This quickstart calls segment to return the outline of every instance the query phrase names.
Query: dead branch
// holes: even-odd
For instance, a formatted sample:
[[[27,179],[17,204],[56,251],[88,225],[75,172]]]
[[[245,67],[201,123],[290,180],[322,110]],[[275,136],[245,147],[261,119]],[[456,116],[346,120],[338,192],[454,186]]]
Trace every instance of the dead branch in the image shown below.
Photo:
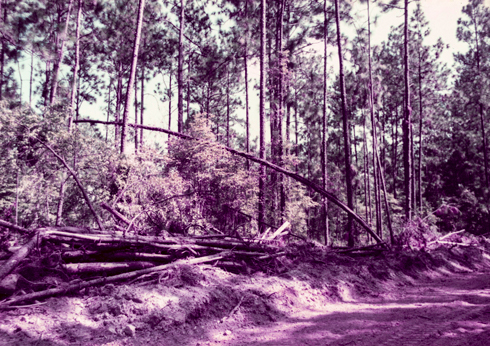
[[[0,281],[6,277],[11,271],[17,267],[20,262],[28,256],[30,252],[34,247],[37,242],[40,232],[38,231],[31,239],[14,254],[10,258],[0,269]]]
[[[81,191],[84,198],[88,206],[95,218],[100,230],[103,232],[105,231],[101,221],[98,215],[95,211],[85,190],[83,186],[78,178],[76,174],[61,156],[52,149],[49,145],[38,139],[37,140],[51,152],[52,152],[54,156],[58,158],[58,159],[67,169],[73,177]]]
[[[102,263],[98,262],[84,263],[74,263],[62,265],[62,267],[67,273],[74,274],[91,273],[104,272],[108,272],[118,270],[132,271],[135,270],[150,268],[156,266],[150,262],[139,261],[137,262],[133,262],[123,263],[119,262],[113,263]]]
[[[114,209],[104,202],[103,202],[100,204],[102,208],[107,210],[108,211],[119,220],[123,222],[127,225],[131,224],[130,223],[130,220],[129,220],[123,215]]]
[[[145,274],[164,271],[180,265],[188,265],[204,263],[216,261],[233,255],[230,251],[225,251],[218,254],[185,260],[179,260],[175,262],[150,268],[135,271],[103,278],[80,282],[69,285],[23,295],[10,298],[0,302],[0,309],[2,309],[21,302],[50,297],[55,295],[64,294],[75,291],[78,291],[87,287],[115,282],[123,280],[128,280]]]

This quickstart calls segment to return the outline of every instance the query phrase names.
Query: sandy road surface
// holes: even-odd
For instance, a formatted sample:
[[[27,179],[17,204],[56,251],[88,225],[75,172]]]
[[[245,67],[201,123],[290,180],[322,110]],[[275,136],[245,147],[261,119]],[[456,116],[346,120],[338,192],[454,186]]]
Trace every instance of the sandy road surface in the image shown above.
[[[252,345],[256,346],[277,345],[393,345],[441,345],[445,346],[460,345],[490,345],[490,271],[449,274],[445,277],[416,281],[414,286],[398,287],[378,298],[331,304],[317,307],[313,310],[300,311],[287,318],[268,325],[233,329],[226,335],[217,331],[209,333],[211,341],[197,342],[193,345]]]

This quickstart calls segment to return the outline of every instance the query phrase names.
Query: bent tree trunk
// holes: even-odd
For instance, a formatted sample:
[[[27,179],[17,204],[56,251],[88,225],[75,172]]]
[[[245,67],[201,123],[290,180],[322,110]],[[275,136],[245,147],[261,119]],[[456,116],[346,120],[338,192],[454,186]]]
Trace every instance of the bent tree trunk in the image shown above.
[[[231,153],[245,158],[259,164],[263,167],[267,167],[283,174],[301,183],[305,186],[319,193],[323,196],[346,212],[355,220],[379,243],[384,243],[377,234],[373,231],[362,217],[357,214],[348,206],[337,198],[331,193],[314,183],[298,174],[297,174],[263,159],[258,158],[250,154],[243,152],[224,146],[223,147],[224,149]],[[184,134],[156,127],[134,124],[128,124],[128,126],[136,128],[142,128],[146,130],[164,133],[188,140],[200,140],[200,139]],[[96,124],[119,125],[115,122],[108,122],[86,119],[74,121],[77,123],[87,123]]]

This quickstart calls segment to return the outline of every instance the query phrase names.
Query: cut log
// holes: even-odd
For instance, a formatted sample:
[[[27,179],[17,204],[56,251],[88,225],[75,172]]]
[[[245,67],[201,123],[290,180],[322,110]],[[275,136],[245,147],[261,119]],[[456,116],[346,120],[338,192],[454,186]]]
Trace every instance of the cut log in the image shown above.
[[[17,303],[50,297],[52,296],[80,290],[87,287],[115,282],[125,280],[132,279],[145,274],[167,270],[180,265],[188,265],[212,262],[226,258],[232,255],[232,251],[225,251],[218,254],[196,258],[179,260],[175,262],[150,268],[135,271],[103,278],[96,279],[88,281],[78,282],[78,283],[46,290],[23,295],[10,298],[0,302],[0,309],[3,309]]]
[[[74,263],[62,265],[62,268],[68,273],[72,274],[95,273],[107,272],[120,271],[130,271],[149,268],[156,266],[150,262],[146,262],[140,261],[138,262],[134,262],[122,263],[118,262],[114,263],[102,263],[98,262],[88,263]]]
[[[36,232],[36,234],[23,246],[15,253],[7,261],[0,269],[0,281],[4,279],[9,273],[17,267],[20,262],[28,256],[30,252],[34,247],[37,242],[39,235],[40,237],[40,232]]]
[[[274,232],[268,239],[271,240],[275,239],[277,237],[284,231],[292,225],[288,222],[290,221],[285,221],[283,225]]]

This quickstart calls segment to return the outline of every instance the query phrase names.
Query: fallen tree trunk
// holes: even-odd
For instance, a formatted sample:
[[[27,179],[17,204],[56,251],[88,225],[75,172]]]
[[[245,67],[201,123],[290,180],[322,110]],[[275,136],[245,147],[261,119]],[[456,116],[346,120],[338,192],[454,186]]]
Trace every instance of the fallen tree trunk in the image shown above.
[[[114,209],[112,208],[107,204],[103,202],[103,203],[100,204],[102,208],[107,210],[108,211],[119,220],[123,222],[127,225],[130,225],[131,222],[123,215]]]
[[[74,263],[62,265],[62,268],[68,273],[72,274],[93,273],[100,273],[109,272],[117,270],[123,270],[130,271],[149,268],[156,266],[150,262],[138,261],[140,262],[136,262],[120,263],[122,262],[110,263],[93,262],[89,263]]]
[[[0,220],[0,226],[3,227],[11,229],[17,231],[25,233],[27,233],[31,231],[27,229],[16,225],[3,220]]]
[[[13,304],[17,304],[22,302],[50,297],[55,295],[64,294],[97,285],[105,284],[125,280],[132,279],[145,274],[167,270],[177,266],[185,264],[189,265],[206,263],[216,261],[231,256],[233,252],[225,251],[218,254],[186,260],[179,260],[175,262],[150,268],[144,269],[122,274],[77,283],[23,295],[10,298],[0,302],[0,309],[6,308]]]
[[[315,191],[325,197],[353,217],[378,243],[385,244],[381,238],[375,233],[363,219],[345,204],[339,200],[332,194],[321,187],[296,173],[285,169],[270,162],[256,157],[250,154],[243,152],[224,146],[223,147],[224,149],[231,153],[245,158],[249,160],[260,164],[290,177]],[[171,135],[184,139],[191,140],[201,140],[199,139],[185,134],[150,126],[135,124],[127,124],[130,126],[136,128],[141,128],[147,130],[165,133]],[[102,124],[109,125],[107,124],[119,125],[119,123],[85,119],[74,121],[78,123]]]
[[[4,279],[12,270],[16,268],[19,263],[28,256],[30,252],[37,242],[40,232],[37,232],[31,239],[14,254],[10,257],[2,267],[0,267],[0,281]]]
[[[105,231],[101,221],[98,215],[95,211],[86,192],[77,175],[76,174],[61,156],[52,149],[49,145],[38,139],[37,140],[44,146],[63,164],[73,177],[75,181],[80,189],[84,198],[98,225],[100,230],[103,232]]]

